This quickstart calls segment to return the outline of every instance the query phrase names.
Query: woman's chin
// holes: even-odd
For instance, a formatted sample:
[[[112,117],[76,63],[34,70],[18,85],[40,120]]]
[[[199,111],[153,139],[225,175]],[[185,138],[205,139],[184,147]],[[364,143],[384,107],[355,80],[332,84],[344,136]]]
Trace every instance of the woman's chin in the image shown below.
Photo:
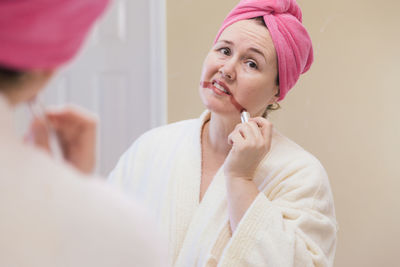
[[[210,112],[221,115],[227,116],[238,115],[240,116],[240,112],[234,107],[230,101],[227,101],[228,99],[224,97],[213,95],[213,94],[209,92],[204,92],[209,94],[202,94],[202,92],[200,92],[200,97],[205,108],[209,110]]]
[[[229,116],[229,117],[237,115],[240,116],[240,112],[235,108],[233,106],[220,104],[218,105],[210,103],[204,103],[205,107],[212,113],[217,114],[223,116]]]

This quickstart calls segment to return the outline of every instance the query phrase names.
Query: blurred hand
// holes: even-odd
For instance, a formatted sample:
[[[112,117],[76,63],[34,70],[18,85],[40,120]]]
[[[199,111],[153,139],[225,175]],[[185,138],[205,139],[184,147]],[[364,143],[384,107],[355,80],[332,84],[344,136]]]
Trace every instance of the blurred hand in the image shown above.
[[[229,178],[241,178],[247,180],[252,180],[256,169],[261,161],[269,151],[271,146],[272,134],[273,125],[267,120],[261,117],[256,117],[249,120],[250,122],[238,124],[229,136],[228,141],[232,146],[232,147],[224,163],[224,169],[225,175]]]
[[[30,137],[35,145],[44,149],[50,153],[49,136],[48,127],[51,127],[55,132],[62,151],[64,160],[72,165],[84,173],[90,173],[94,170],[96,159],[96,142],[97,118],[95,115],[76,106],[70,105],[59,109],[46,111],[47,127],[44,119],[37,118],[32,123],[30,131]]]

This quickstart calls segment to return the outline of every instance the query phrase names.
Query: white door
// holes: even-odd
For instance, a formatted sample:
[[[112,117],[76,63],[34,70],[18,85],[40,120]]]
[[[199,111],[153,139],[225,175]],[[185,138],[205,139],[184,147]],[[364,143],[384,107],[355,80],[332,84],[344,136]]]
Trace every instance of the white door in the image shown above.
[[[164,124],[167,118],[166,107],[165,50],[165,0],[116,0],[111,6],[101,21],[96,27],[81,53],[72,63],[59,73],[46,89],[43,95],[43,99],[46,104],[75,103],[81,105],[98,114],[100,119],[99,131],[100,137],[98,144],[99,162],[97,169],[98,173],[105,175],[114,167],[119,157],[139,135],[150,128]]]

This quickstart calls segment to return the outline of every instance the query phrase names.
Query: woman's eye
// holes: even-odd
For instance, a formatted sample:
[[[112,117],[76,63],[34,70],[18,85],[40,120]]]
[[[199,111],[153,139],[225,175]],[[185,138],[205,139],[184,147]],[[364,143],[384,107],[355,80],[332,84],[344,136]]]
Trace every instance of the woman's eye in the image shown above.
[[[252,61],[249,61],[248,60],[247,65],[251,68],[257,69],[258,68],[256,63]]]
[[[227,56],[231,54],[229,53],[231,53],[229,48],[221,48],[220,51],[222,53],[225,55],[227,55]]]

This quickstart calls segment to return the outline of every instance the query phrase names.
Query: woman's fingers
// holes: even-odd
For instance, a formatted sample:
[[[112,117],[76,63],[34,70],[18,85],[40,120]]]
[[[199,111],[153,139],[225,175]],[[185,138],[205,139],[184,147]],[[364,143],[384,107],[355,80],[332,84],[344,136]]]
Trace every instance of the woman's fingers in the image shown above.
[[[235,144],[238,145],[238,144],[243,142],[244,141],[244,137],[243,136],[240,132],[238,128],[237,130],[234,130],[228,137],[228,143],[231,145]]]
[[[41,120],[37,119],[36,119],[31,123],[30,128],[28,133],[25,137],[25,141],[29,143],[31,143],[38,147],[43,149],[48,152],[50,152],[49,139],[47,128],[45,122]]]
[[[86,142],[94,142],[94,139],[97,126],[97,117],[86,111],[82,109],[75,106],[67,106],[64,108],[50,111],[46,113],[47,118],[48,118],[51,125],[57,132],[57,133],[63,141],[72,142],[76,139],[82,139],[87,135]]]
[[[70,120],[74,122],[81,120],[84,121],[96,121],[98,117],[94,114],[76,105],[70,104],[69,104],[62,107],[50,108],[45,112],[50,116],[54,116],[53,115],[66,120]]]
[[[255,139],[259,142],[261,142],[263,139],[263,135],[261,129],[255,121],[250,120],[248,123],[249,127],[251,130]]]
[[[68,124],[68,129],[72,131],[76,131],[78,129],[83,127],[89,129],[96,129],[98,122],[98,118],[93,114],[88,112],[77,106],[72,105],[68,105],[61,109],[57,109],[49,110],[46,114],[49,120],[53,125],[53,127],[58,128]]]
[[[233,132],[239,132],[245,141],[246,140],[251,145],[256,145],[260,143],[264,142],[264,140],[268,139],[268,135],[269,129],[268,122],[261,121],[257,120],[251,120],[251,121],[244,123],[238,124]]]
[[[252,179],[255,170],[261,161],[269,151],[272,137],[272,124],[265,119],[261,118],[252,118],[246,123],[238,124],[229,136],[227,141],[233,146],[225,162],[225,174],[229,177],[241,177],[247,179]]]
[[[260,130],[261,135],[262,135],[265,140],[271,140],[272,136],[273,129],[273,125],[271,122],[264,118],[260,117],[254,117],[256,118],[251,118],[250,121],[254,122],[258,127]]]
[[[64,152],[65,160],[73,165],[80,170],[86,173],[89,173],[93,170],[95,163],[96,134],[97,122],[97,117],[89,112],[75,106],[67,106],[65,107],[51,110],[46,113],[49,123],[56,131],[62,146]]]
[[[253,127],[253,123],[249,122],[245,123],[240,124],[239,130],[242,135],[243,136],[245,140],[252,141],[257,138],[257,131],[254,131]]]

